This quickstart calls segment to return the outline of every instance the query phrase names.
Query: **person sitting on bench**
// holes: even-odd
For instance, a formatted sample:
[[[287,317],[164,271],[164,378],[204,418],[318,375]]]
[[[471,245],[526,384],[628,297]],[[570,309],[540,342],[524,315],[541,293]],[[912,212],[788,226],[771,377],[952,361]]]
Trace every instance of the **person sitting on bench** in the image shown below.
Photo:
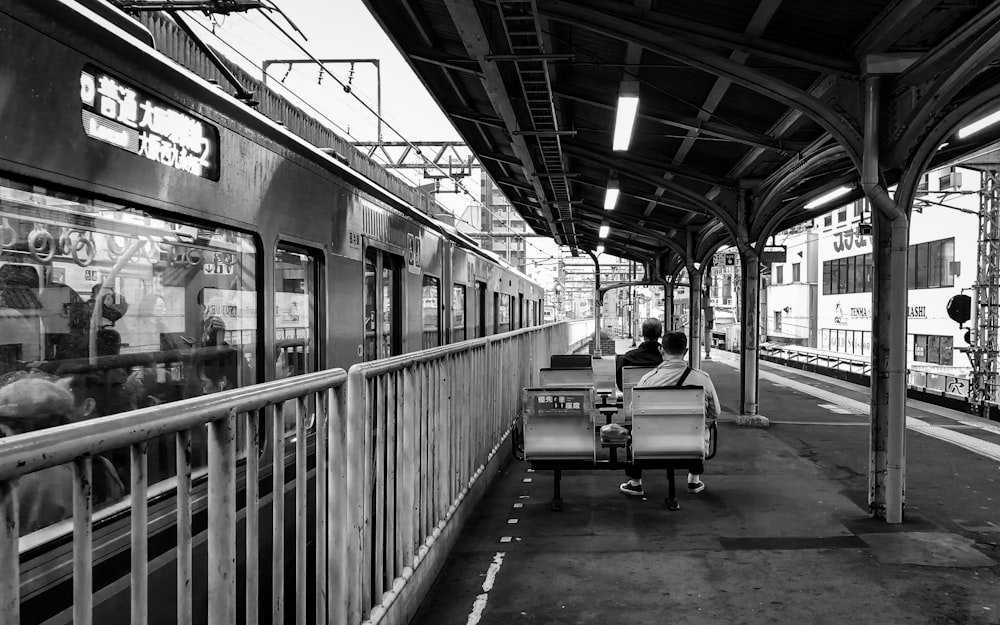
[[[687,352],[687,336],[680,332],[668,332],[662,339],[664,360],[657,368],[643,376],[635,388],[685,385],[700,386],[704,389],[706,422],[718,419],[720,407],[716,391],[709,375],[704,371],[689,367],[685,356]],[[642,484],[642,469],[629,467],[625,470],[629,480],[620,485],[621,492],[635,496],[645,495]],[[693,494],[705,491],[705,484],[700,480],[704,469],[704,462],[700,460],[692,460],[688,467],[688,492]]]
[[[659,343],[662,333],[662,323],[656,318],[649,318],[644,321],[641,329],[643,342],[635,348],[623,355],[616,355],[616,381],[618,390],[623,390],[622,369],[626,366],[657,366],[663,361]]]

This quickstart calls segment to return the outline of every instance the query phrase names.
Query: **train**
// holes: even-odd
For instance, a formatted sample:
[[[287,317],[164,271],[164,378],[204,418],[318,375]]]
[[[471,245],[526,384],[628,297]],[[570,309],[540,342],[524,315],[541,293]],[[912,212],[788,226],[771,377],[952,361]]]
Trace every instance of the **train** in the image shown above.
[[[345,165],[337,155],[312,145],[158,51],[147,28],[112,6],[93,0],[13,1],[0,6],[0,52],[6,60],[0,125],[0,385],[28,376],[83,376],[89,401],[73,418],[90,418],[329,368],[341,367],[543,323],[543,288],[451,226],[432,219],[399,196]],[[72,521],[20,520],[21,623],[66,623],[72,620]],[[94,525],[94,621],[119,621],[129,610],[129,506],[127,496],[97,502]],[[173,588],[172,440],[149,448],[149,587]],[[195,470],[195,566],[204,576],[205,472]],[[151,594],[150,622],[175,623],[172,591]],[[105,459],[127,486],[128,459],[112,455]],[[269,507],[271,471],[261,470],[261,506]],[[205,619],[205,597],[195,597],[196,620]]]

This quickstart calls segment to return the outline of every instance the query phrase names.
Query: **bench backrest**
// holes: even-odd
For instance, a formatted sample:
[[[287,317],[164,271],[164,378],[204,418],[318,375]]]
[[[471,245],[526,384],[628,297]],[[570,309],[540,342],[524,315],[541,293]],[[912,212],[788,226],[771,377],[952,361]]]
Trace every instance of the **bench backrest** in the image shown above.
[[[634,460],[661,459],[704,459],[706,451],[705,392],[701,386],[668,386],[664,387],[633,387],[632,392],[632,450]]]
[[[594,403],[594,392],[592,387],[586,386],[568,387],[526,388],[522,389],[522,412],[524,431],[524,460],[562,460],[569,459],[595,462]]]
[[[550,367],[555,369],[566,368],[592,368],[592,357],[588,354],[560,354],[558,355],[551,355],[550,360]]]
[[[539,372],[539,386],[544,387],[561,387],[570,386],[593,387],[594,381],[593,368],[542,368]]]
[[[626,422],[630,421],[632,417],[631,407],[632,397],[632,391],[636,384],[648,373],[656,368],[655,366],[624,366],[622,370],[623,413],[624,418]]]

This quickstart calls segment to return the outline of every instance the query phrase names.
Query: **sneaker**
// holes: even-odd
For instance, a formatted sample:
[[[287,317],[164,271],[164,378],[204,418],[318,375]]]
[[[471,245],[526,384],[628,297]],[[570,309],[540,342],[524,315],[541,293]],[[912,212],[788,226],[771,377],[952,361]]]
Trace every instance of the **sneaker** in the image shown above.
[[[689,482],[687,486],[688,493],[694,494],[699,493],[705,490],[706,486],[704,482]]]
[[[637,485],[632,484],[630,481],[626,481],[619,486],[620,491],[626,494],[634,496],[643,496],[644,492],[643,488],[641,484]]]

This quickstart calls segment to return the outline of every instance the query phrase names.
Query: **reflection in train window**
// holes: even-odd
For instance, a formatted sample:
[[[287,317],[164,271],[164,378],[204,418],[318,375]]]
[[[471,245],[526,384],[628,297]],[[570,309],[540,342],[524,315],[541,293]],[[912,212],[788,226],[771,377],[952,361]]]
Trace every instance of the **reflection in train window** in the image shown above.
[[[455,284],[452,290],[452,342],[459,342],[465,340],[466,334],[466,286]]]
[[[423,328],[422,339],[422,350],[440,345],[440,279],[430,276],[424,276],[422,283],[422,324]]]
[[[315,341],[316,329],[316,299],[315,295],[317,262],[305,253],[279,248],[276,252],[274,317],[275,321],[276,377],[280,378],[308,373],[317,370]]]
[[[496,331],[500,333],[511,331],[511,296],[504,294],[499,294],[497,300],[497,316]]]
[[[76,406],[58,421],[83,420],[215,392],[255,382],[253,346],[257,341],[256,249],[251,237],[231,230],[196,225],[147,213],[142,209],[56,191],[46,187],[0,178],[0,388],[25,377],[66,380]],[[148,444],[148,475],[150,484],[174,474],[174,443],[171,435]],[[128,484],[128,450],[106,454],[110,482]],[[196,429],[193,436],[193,463],[203,467],[206,459],[204,430]],[[95,502],[99,506],[124,494],[125,487],[109,490]],[[37,529],[42,521],[34,518],[22,531]]]
[[[318,367],[315,341],[317,324],[316,311],[317,261],[305,253],[288,249],[277,248],[275,260],[275,297],[274,301],[275,355],[275,375],[278,379],[316,371]],[[295,402],[287,402],[283,408],[286,432],[295,429]]]
[[[400,258],[374,248],[370,248],[366,251],[364,268],[365,276],[365,360],[371,360],[387,357],[401,353],[401,313],[399,309],[400,291],[399,269],[401,265]]]

